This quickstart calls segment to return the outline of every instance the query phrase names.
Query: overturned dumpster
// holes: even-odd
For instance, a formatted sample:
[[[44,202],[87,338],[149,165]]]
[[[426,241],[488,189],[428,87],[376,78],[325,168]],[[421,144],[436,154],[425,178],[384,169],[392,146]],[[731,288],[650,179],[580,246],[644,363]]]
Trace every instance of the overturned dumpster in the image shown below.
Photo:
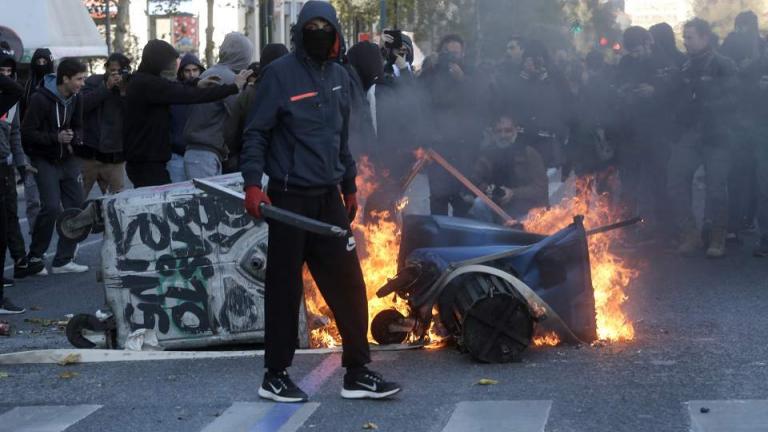
[[[69,221],[60,221],[59,225],[86,235],[89,230],[103,230],[101,276],[103,280],[107,309],[94,315],[82,314],[75,317],[66,331],[72,345],[85,348],[95,346],[88,334],[105,332],[109,346],[123,348],[133,335],[150,333],[161,349],[197,348],[223,344],[262,342],[264,335],[263,297],[267,254],[267,225],[248,216],[240,203],[207,194],[194,187],[190,181],[171,185],[131,190],[93,202],[84,213],[69,213]],[[216,184],[241,192],[243,181],[239,173],[210,179]],[[306,320],[303,312],[300,318],[300,347],[308,347]],[[77,217],[82,223],[74,223]]]
[[[383,311],[372,322],[372,334],[380,342],[397,343],[411,336],[424,337],[436,310],[438,319],[463,349],[482,362],[507,362],[519,360],[522,353],[532,342],[535,327],[543,327],[556,332],[566,342],[592,341],[596,339],[595,311],[586,234],[581,218],[577,217],[570,226],[550,236],[545,236],[473,221],[439,216],[405,216],[398,274],[377,292],[379,296],[397,295],[408,302],[411,313],[406,317],[395,311]]]

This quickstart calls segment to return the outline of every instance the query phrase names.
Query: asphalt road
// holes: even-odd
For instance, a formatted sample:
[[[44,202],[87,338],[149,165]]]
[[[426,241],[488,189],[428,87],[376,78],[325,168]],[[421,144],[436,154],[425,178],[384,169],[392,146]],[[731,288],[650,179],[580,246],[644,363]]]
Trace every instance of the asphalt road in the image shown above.
[[[256,392],[262,373],[261,358],[101,363],[70,365],[0,365],[0,431],[22,431],[41,422],[54,431],[192,431],[208,430],[287,431],[355,431],[376,427],[381,431],[454,431],[465,430],[536,431],[768,431],[768,347],[764,341],[768,323],[768,261],[751,258],[751,238],[743,245],[730,245],[728,257],[722,260],[686,259],[650,247],[626,255],[640,266],[641,276],[631,285],[626,310],[636,326],[636,341],[598,346],[543,348],[529,349],[522,363],[499,365],[478,364],[452,348],[375,353],[373,368],[402,383],[405,390],[392,401],[344,401],[339,396],[342,375],[337,354],[297,356],[291,375],[311,394],[311,405],[285,407],[260,402]],[[16,303],[38,309],[17,317],[2,317],[14,324],[14,335],[0,339],[0,353],[69,346],[62,332],[24,321],[31,318],[58,319],[69,313],[92,312],[103,303],[103,292],[93,273],[39,277],[21,281],[7,291]],[[97,236],[82,245],[78,261],[96,268],[100,254]],[[497,381],[496,385],[476,385],[483,377]],[[59,378],[61,372],[76,372],[71,379]]]

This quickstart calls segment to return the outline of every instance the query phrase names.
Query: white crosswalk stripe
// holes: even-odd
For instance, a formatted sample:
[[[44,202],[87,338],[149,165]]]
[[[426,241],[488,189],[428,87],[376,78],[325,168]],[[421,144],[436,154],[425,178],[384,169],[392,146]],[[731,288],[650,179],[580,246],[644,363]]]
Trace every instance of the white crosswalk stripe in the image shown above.
[[[499,431],[512,432],[543,432],[548,419],[552,403],[549,399],[545,401],[526,400],[522,401],[492,401],[462,402],[458,403],[443,432],[463,432],[467,431],[480,432],[495,432]]]
[[[768,431],[768,400],[712,400],[708,401],[687,401],[688,410],[691,420],[691,432],[763,432]]]
[[[278,432],[293,432],[299,429],[304,423],[320,405],[319,403],[289,404],[279,404],[256,402],[235,402],[220,416],[200,432],[216,432],[220,431],[237,432],[263,431]]]
[[[16,407],[5,413],[0,416],[0,432],[61,432],[100,409],[102,405],[76,405],[74,406],[36,406]]]

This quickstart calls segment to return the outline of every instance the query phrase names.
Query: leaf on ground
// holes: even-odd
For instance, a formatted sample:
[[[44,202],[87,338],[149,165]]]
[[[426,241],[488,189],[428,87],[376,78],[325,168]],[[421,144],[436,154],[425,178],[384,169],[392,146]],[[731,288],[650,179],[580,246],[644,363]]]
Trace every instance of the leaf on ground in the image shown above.
[[[62,379],[71,379],[79,375],[77,372],[67,371],[65,371],[58,375],[59,378]]]
[[[484,378],[482,379],[481,379],[476,383],[479,385],[494,385],[498,384],[498,381],[496,380]]]
[[[362,429],[367,430],[378,430],[378,425],[372,422],[368,422],[363,425]]]
[[[79,354],[74,353],[70,353],[59,360],[58,363],[59,365],[64,366],[79,363],[81,359],[81,355]]]
[[[26,323],[36,324],[47,327],[47,326],[51,326],[57,323],[58,320],[47,319],[39,318],[28,318],[23,321],[28,322]]]
[[[0,371],[0,379],[7,378],[9,377],[9,373],[8,372],[4,372]]]

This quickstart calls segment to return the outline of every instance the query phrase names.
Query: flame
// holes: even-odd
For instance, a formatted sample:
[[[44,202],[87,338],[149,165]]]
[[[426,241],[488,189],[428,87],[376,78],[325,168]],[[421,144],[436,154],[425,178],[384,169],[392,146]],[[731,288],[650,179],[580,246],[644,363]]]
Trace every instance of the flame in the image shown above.
[[[394,296],[379,299],[375,292],[397,273],[397,260],[400,242],[400,228],[394,215],[389,211],[374,211],[366,217],[360,210],[352,226],[358,245],[358,253],[367,289],[369,324],[379,312],[388,309],[395,309],[405,316],[410,313],[406,302]],[[357,184],[359,200],[363,203],[379,186],[376,169],[364,155],[358,163],[358,173]],[[311,326],[310,336],[312,347],[327,347],[340,345],[341,341],[334,321],[329,321],[318,326]],[[307,308],[311,316],[318,315],[325,317],[332,317],[309,273],[305,269],[304,276]],[[404,198],[395,203],[395,211],[399,212],[407,206],[408,200]],[[369,325],[368,340],[375,343],[371,334]]]
[[[625,341],[635,339],[634,326],[625,314],[622,308],[627,299],[626,291],[631,282],[639,273],[624,260],[610,251],[610,246],[622,236],[621,230],[590,236],[588,240],[596,314],[597,335],[600,340],[615,341]],[[617,222],[622,217],[620,212],[612,207],[608,195],[601,195],[594,191],[594,177],[589,177],[576,180],[576,193],[572,198],[566,199],[560,204],[549,209],[537,209],[530,212],[524,224],[528,231],[544,233],[552,233],[565,227],[572,222],[574,216],[581,215],[585,216],[584,225],[588,228],[594,228]]]
[[[538,347],[545,346],[555,346],[559,345],[561,341],[558,335],[553,331],[539,336],[535,337],[533,341],[533,345]]]

